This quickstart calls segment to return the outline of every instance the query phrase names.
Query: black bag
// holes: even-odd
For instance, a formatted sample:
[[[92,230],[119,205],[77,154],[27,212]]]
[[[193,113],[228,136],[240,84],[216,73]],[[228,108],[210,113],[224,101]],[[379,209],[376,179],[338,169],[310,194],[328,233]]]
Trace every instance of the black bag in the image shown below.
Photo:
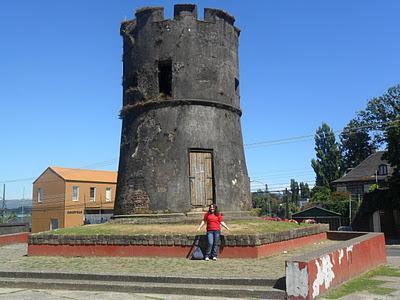
[[[194,248],[194,250],[191,257],[192,260],[202,260],[204,259],[204,255],[201,249],[198,245],[195,245]]]

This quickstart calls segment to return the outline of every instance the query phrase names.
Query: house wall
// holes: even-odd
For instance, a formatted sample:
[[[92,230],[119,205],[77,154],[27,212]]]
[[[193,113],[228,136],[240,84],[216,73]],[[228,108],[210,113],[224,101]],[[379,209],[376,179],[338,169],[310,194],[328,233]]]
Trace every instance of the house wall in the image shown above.
[[[79,226],[84,224],[85,215],[85,210],[91,209],[96,210],[103,209],[101,210],[109,209],[113,210],[114,206],[116,183],[99,183],[87,182],[71,181],[67,181],[66,184],[65,217],[65,222],[64,227],[70,227]],[[72,196],[73,186],[79,186],[79,197],[77,201],[72,200]],[[112,191],[111,202],[106,202],[106,188],[111,187]],[[90,190],[91,186],[96,188],[96,196],[95,201],[90,199]]]
[[[64,223],[64,205],[65,189],[64,180],[50,169],[48,169],[33,183],[32,208],[32,232],[46,231],[50,229],[50,225],[51,219],[57,219],[58,221],[59,227],[63,227]],[[38,189],[42,187],[43,195],[40,203],[38,201]]]

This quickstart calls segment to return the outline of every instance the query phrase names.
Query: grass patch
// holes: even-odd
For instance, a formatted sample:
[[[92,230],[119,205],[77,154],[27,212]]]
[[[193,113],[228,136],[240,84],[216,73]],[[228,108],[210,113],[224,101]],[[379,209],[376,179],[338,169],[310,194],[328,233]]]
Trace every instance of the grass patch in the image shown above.
[[[384,281],[373,279],[373,277],[378,276],[393,276],[400,277],[400,269],[393,268],[386,266],[382,266],[370,271],[363,275],[348,282],[333,290],[323,297],[330,299],[338,299],[347,295],[350,294],[363,291],[366,291],[372,294],[387,295],[395,291],[395,289],[388,288],[379,286],[385,283]]]
[[[126,224],[116,224],[106,223],[104,224],[97,224],[68,228],[57,229],[46,233],[65,235],[95,235],[99,234],[106,235],[124,235],[147,234],[189,234],[196,235],[205,231],[205,225],[200,232],[196,230],[198,224]],[[249,221],[237,220],[233,221],[227,222],[231,230],[229,232],[223,228],[222,229],[224,235],[235,234],[255,234],[277,232],[290,230],[312,226],[311,224],[297,224],[286,222],[281,222],[261,220],[253,220]]]

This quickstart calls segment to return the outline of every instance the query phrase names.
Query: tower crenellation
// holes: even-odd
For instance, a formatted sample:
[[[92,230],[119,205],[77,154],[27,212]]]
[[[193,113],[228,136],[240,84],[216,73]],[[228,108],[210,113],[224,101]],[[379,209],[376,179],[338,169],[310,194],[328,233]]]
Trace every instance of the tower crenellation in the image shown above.
[[[174,19],[164,19],[164,9],[160,7],[148,7],[137,10],[135,15],[136,19],[122,22],[120,32],[124,39],[124,73],[123,77],[124,93],[123,105],[134,105],[144,101],[153,101],[170,98],[177,99],[207,99],[223,103],[239,109],[240,105],[238,88],[239,84],[238,57],[237,49],[238,45],[239,30],[234,26],[235,18],[222,10],[208,8],[204,8],[204,21],[197,18],[197,6],[192,4],[176,4],[174,8]],[[160,81],[160,68],[164,70],[171,69],[171,89],[164,91],[159,89]],[[191,78],[192,74],[196,74],[196,81]]]

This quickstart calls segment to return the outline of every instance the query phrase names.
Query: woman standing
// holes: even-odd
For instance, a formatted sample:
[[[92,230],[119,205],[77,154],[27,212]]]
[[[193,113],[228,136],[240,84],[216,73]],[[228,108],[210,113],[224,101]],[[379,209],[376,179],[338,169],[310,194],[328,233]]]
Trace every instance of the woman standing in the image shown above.
[[[214,204],[210,204],[208,212],[204,215],[203,219],[197,229],[198,232],[206,223],[207,225],[207,238],[208,242],[207,251],[205,257],[206,262],[211,259],[217,260],[218,252],[218,246],[220,238],[221,225],[228,230],[230,230],[223,220],[222,214],[218,210],[217,206]]]

